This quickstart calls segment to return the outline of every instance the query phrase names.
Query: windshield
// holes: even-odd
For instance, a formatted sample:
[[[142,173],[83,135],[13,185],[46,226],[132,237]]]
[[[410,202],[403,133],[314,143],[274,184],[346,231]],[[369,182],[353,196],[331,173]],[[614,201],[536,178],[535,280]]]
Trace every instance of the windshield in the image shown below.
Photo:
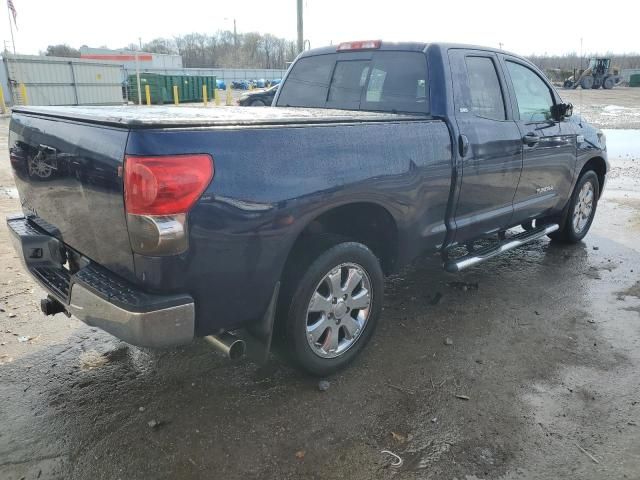
[[[283,84],[276,106],[335,108],[339,109],[423,113],[428,113],[428,89],[426,56],[419,52],[409,52],[386,51],[372,53],[368,58],[362,59],[362,55],[330,54],[304,57],[297,61]]]

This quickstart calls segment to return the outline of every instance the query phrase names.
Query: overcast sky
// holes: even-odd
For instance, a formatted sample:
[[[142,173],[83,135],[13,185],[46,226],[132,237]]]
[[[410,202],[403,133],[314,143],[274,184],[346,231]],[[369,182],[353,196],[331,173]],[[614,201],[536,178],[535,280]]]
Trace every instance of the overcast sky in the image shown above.
[[[503,44],[503,48],[524,55],[533,54],[579,52],[582,37],[585,52],[640,52],[640,4],[637,0],[610,2],[603,0],[556,1],[436,0],[305,0],[305,38],[315,47],[347,40],[367,39],[464,42],[490,46]],[[50,44],[66,43],[76,48],[83,45],[119,48],[142,38],[143,42],[158,37],[170,37],[191,32],[212,33],[221,29],[231,30],[235,17],[239,32],[259,31],[294,40],[296,36],[296,0],[235,0],[230,1],[166,0],[147,1],[121,0],[13,0],[17,13],[18,30],[15,34],[18,53],[36,54]],[[5,9],[1,40],[10,40],[5,0],[0,0]]]

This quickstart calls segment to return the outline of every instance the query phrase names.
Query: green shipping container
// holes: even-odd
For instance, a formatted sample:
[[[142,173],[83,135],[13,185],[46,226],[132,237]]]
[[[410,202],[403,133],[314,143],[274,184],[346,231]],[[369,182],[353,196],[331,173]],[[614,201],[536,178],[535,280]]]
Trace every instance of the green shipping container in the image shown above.
[[[199,102],[203,101],[203,85],[207,85],[207,89],[208,99],[212,99],[213,89],[216,84],[216,76],[210,76],[164,75],[144,72],[140,74],[141,96],[143,105],[146,103],[145,89],[145,85],[149,85],[150,89],[151,103],[153,104],[174,103],[173,87],[178,86],[178,95],[180,103]],[[136,103],[138,99],[137,84],[137,79],[135,74],[129,76],[129,100]]]
[[[630,81],[629,85],[632,87],[640,87],[640,74],[634,74],[630,76]]]

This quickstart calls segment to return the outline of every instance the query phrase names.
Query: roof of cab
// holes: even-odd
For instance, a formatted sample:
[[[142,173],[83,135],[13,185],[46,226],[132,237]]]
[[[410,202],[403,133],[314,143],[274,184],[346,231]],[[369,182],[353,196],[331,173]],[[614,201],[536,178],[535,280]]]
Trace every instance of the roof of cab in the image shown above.
[[[422,42],[388,42],[382,41],[380,47],[375,49],[362,49],[369,51],[425,51],[431,47],[440,49],[444,51],[451,49],[465,49],[485,51],[496,53],[507,54],[522,59],[520,55],[496,48],[469,44],[442,42],[432,42],[428,43]],[[340,43],[334,45],[307,50],[301,53],[298,58],[310,56],[334,53],[338,53],[337,49]],[[339,53],[347,53],[356,51],[358,50],[346,50]]]
[[[424,51],[428,45],[427,43],[413,42],[386,42],[382,41],[380,47],[375,49],[365,49],[363,50],[388,51]],[[309,56],[336,53],[339,44],[323,47],[307,50],[303,52],[299,55],[299,58]],[[356,50],[352,50],[350,51],[344,51],[339,53],[348,53]]]

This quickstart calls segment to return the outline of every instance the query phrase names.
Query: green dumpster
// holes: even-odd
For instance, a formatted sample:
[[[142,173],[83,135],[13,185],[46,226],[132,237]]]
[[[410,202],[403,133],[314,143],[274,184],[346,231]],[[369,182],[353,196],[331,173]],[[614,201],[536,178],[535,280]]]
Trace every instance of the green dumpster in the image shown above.
[[[180,103],[199,102],[203,101],[203,86],[207,86],[207,93],[208,99],[212,99],[216,83],[216,76],[165,75],[143,72],[140,75],[141,94],[142,104],[146,103],[145,85],[149,85],[152,104],[174,103],[173,87],[178,86],[178,95]],[[138,101],[137,78],[135,74],[129,76],[128,80],[129,86],[129,100],[135,103]]]
[[[630,80],[629,85],[632,87],[640,87],[640,74],[634,74],[630,76]]]

